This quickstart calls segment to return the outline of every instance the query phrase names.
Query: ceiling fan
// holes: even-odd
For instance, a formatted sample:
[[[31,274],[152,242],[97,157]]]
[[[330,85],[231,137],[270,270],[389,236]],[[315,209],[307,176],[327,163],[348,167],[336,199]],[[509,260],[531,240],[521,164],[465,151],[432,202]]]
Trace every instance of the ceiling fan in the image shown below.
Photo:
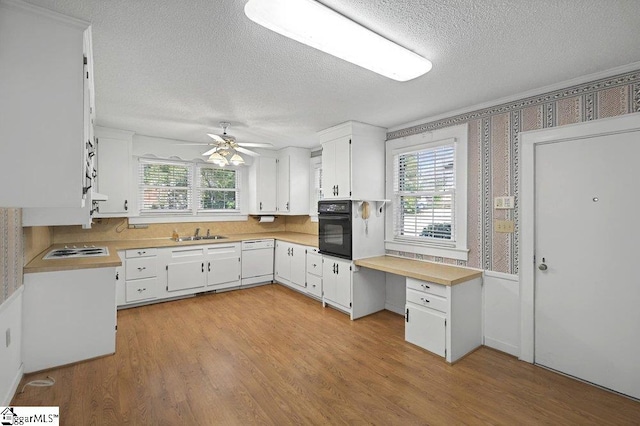
[[[273,145],[268,143],[243,143],[237,142],[235,137],[226,133],[231,123],[225,122],[219,122],[223,131],[221,135],[209,133],[208,136],[212,138],[215,142],[206,144],[213,147],[201,155],[210,157],[206,160],[222,167],[231,164],[237,166],[246,163],[239,153],[241,153],[252,156],[261,156],[256,152],[245,148],[247,147],[266,148],[273,147]]]

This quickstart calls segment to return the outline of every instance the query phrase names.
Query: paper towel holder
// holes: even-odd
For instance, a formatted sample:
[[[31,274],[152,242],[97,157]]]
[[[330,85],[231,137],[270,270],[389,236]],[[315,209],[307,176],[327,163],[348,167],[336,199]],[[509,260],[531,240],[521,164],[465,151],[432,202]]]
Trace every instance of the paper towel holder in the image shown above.
[[[273,223],[279,217],[272,215],[259,215],[255,216],[252,216],[257,219],[259,223]]]

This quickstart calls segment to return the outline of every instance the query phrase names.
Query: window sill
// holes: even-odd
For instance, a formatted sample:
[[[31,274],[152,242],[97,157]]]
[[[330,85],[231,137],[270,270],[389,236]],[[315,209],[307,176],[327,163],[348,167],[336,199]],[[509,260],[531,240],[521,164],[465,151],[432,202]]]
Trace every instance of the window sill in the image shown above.
[[[129,224],[144,224],[167,223],[174,223],[185,222],[189,223],[198,222],[211,222],[234,221],[248,221],[248,214],[238,214],[196,215],[198,216],[190,215],[149,215],[129,217]]]
[[[385,250],[392,250],[408,252],[439,257],[448,258],[459,260],[468,261],[468,256],[469,250],[465,248],[449,247],[438,245],[433,245],[422,243],[413,243],[405,241],[387,240],[385,243]]]

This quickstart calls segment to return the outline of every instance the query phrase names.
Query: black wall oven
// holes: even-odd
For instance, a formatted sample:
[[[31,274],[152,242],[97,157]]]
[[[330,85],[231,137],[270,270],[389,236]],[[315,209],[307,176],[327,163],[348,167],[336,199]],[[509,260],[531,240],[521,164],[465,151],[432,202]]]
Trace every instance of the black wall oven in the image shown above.
[[[352,258],[352,202],[349,200],[327,200],[318,202],[319,220],[319,253],[351,260]]]

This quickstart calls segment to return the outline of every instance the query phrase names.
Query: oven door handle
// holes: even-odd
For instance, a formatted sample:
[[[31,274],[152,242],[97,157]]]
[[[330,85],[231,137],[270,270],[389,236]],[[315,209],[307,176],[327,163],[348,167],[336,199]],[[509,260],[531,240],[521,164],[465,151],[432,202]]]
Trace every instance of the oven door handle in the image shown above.
[[[321,214],[320,214],[319,218],[323,220],[348,220],[350,215],[346,214],[341,216],[325,216]]]

